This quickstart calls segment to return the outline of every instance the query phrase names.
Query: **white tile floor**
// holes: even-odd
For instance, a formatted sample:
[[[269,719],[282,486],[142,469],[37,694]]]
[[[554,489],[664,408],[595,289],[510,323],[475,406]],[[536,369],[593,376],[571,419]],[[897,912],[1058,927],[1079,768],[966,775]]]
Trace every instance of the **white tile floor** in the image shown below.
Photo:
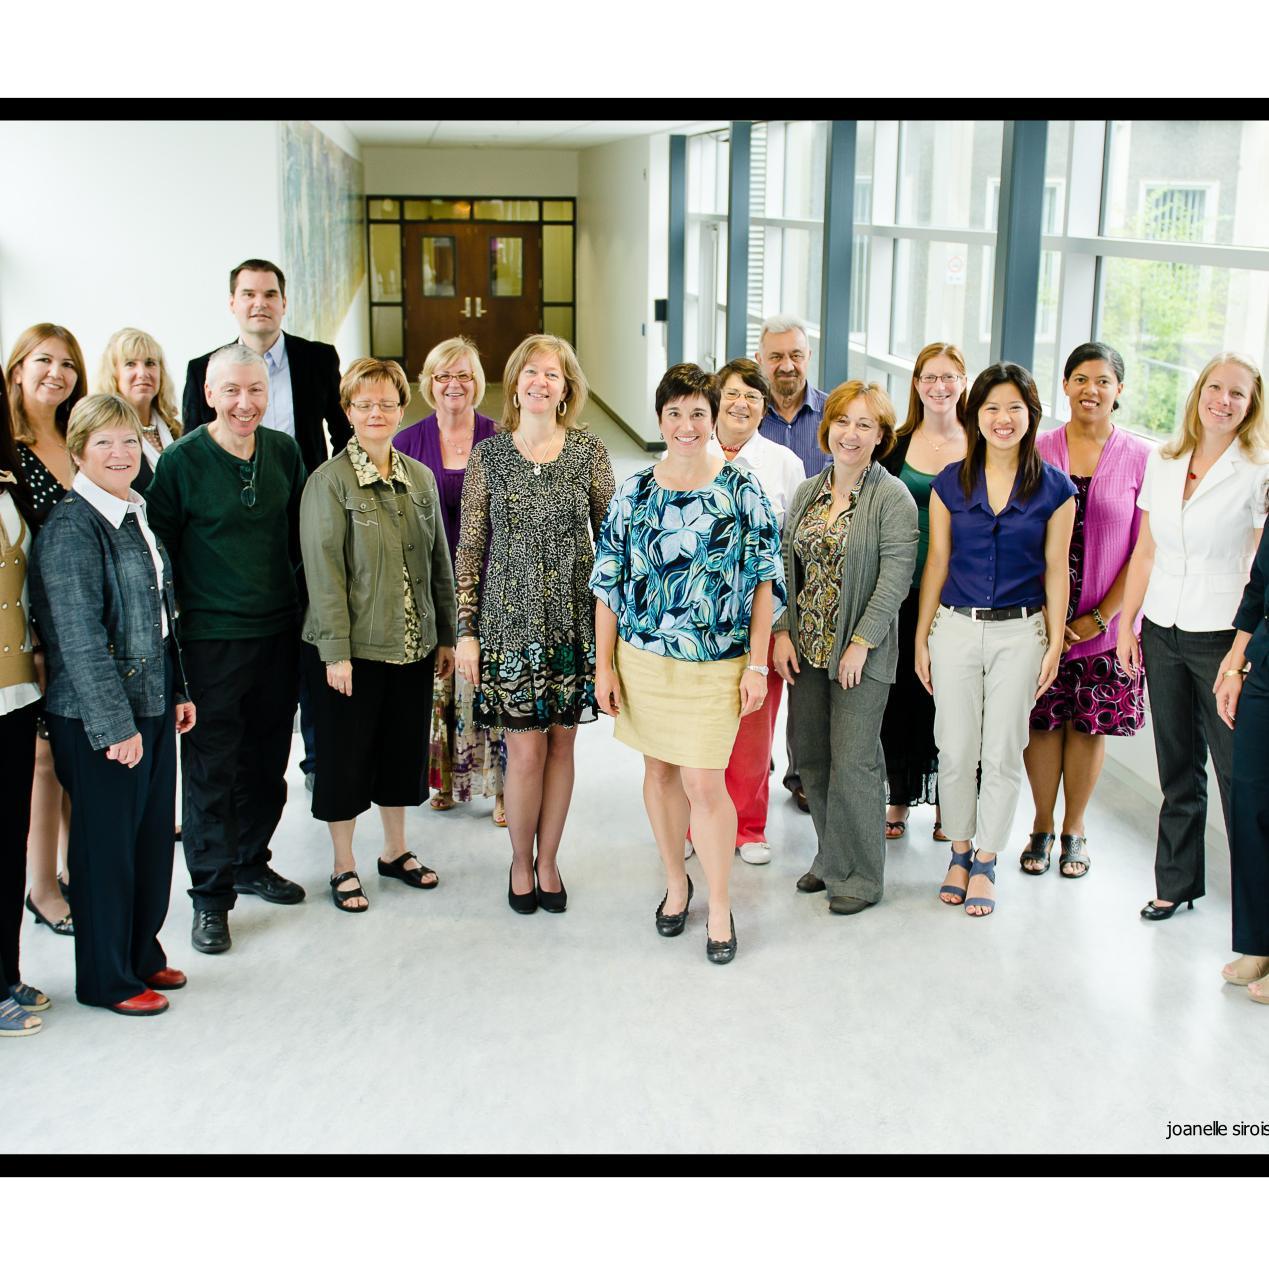
[[[282,909],[245,896],[232,916],[233,950],[216,958],[192,952],[181,855],[164,946],[192,981],[161,1018],[128,1020],[74,1003],[71,941],[24,926],[23,976],[55,997],[42,1035],[0,1049],[0,1151],[432,1151],[796,1152],[901,1151],[1173,1152],[1167,1121],[1261,1121],[1269,1090],[1263,1054],[1269,1015],[1218,977],[1229,952],[1228,865],[1223,842],[1210,846],[1208,898],[1166,924],[1144,924],[1136,911],[1151,894],[1154,807],[1107,774],[1088,817],[1093,868],[1085,881],[1025,877],[1003,856],[995,915],[975,921],[937,901],[948,849],[930,842],[930,808],[915,810],[908,837],[890,847],[885,902],[855,918],[831,917],[822,896],[800,896],[793,885],[813,854],[812,827],[773,778],[770,866],[736,865],[733,890],[740,953],[727,968],[705,961],[703,874],[691,863],[699,895],[684,937],[659,939],[651,920],[663,886],[640,798],[641,758],[614,741],[606,718],[580,731],[576,791],[560,863],[571,895],[567,914],[518,917],[505,904],[508,841],[490,822],[488,801],[440,815],[423,808],[407,814],[412,846],[442,877],[438,890],[421,894],[375,876],[378,817],[365,816],[357,853],[372,909],[354,920],[328,902],[329,836],[308,814],[301,775],[291,766],[289,802],[275,842],[275,865],[310,891],[303,906]],[[1263,1138],[1231,1137],[1185,1144],[1186,1150],[1263,1151]],[[611,438],[619,476],[647,460],[621,435]],[[1020,847],[1027,827],[1025,804],[1015,826]]]

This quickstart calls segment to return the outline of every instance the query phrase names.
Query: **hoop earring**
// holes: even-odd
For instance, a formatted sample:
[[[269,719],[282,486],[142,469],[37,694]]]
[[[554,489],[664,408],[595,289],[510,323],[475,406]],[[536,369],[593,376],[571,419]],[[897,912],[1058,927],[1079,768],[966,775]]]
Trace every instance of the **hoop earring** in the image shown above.
[[[557,407],[557,415],[564,416],[567,412],[568,404],[566,399],[561,399]]]
[[[520,404],[518,398],[518,393],[513,391],[512,402],[513,408],[519,411],[520,409]]]

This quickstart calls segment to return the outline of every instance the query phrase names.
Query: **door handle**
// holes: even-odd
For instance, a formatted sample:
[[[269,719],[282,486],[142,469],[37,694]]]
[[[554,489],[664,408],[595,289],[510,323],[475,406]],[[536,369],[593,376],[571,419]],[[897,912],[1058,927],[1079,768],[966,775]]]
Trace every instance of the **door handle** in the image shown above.
[[[478,318],[484,316],[484,311],[482,301],[482,297],[476,297],[476,317]]]
[[[470,296],[466,296],[464,301],[463,314],[466,317],[472,317],[472,300]]]

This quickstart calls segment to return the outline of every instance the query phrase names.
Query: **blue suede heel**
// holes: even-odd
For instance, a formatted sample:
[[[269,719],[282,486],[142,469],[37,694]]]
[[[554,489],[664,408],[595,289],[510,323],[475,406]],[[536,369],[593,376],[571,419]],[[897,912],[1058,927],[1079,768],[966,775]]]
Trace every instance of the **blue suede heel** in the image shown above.
[[[946,906],[958,906],[964,903],[966,896],[965,888],[944,884],[939,891],[940,896],[948,894],[954,897],[956,902]],[[952,848],[950,867],[956,866],[971,869],[972,848],[963,852],[957,852]]]
[[[995,881],[995,858],[990,863],[979,860],[976,855],[970,867],[970,878],[976,875],[986,875],[989,881],[994,885]],[[989,915],[994,911],[995,899],[983,897],[972,900],[973,904],[987,910],[979,912],[967,912],[967,916],[978,917]]]

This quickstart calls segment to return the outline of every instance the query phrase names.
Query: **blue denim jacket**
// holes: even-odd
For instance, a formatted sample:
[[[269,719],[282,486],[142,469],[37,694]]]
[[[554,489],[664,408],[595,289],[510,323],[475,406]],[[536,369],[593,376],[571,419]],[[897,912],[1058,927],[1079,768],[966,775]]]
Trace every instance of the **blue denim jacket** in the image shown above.
[[[164,596],[159,592],[153,560],[135,515],[127,515],[118,529],[73,490],[54,507],[34,543],[31,559],[30,590],[33,619],[46,654],[48,683],[44,706],[48,714],[82,720],[92,749],[103,750],[137,733],[137,718],[162,716],[172,705],[165,692],[165,658],[173,656],[178,701],[187,695],[175,631],[175,600],[170,559],[159,542],[164,568]],[[162,633],[162,603],[167,602],[171,647],[165,648]]]

